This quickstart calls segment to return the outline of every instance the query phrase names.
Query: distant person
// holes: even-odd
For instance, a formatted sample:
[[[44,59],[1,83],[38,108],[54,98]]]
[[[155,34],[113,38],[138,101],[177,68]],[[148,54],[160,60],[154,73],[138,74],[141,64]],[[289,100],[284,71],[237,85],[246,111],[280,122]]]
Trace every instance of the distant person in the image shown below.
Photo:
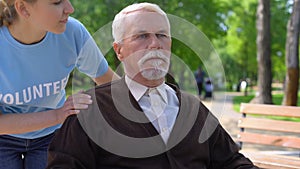
[[[204,85],[205,87],[205,94],[204,99],[209,98],[213,98],[213,84],[210,78],[208,78],[205,83]]]
[[[197,83],[198,90],[198,94],[201,98],[202,93],[204,80],[205,74],[205,73],[200,66],[199,66],[197,70],[194,74],[195,74],[195,78]]]
[[[165,77],[169,69],[171,53],[171,43],[170,24],[165,12],[160,9],[158,5],[147,3],[138,3],[127,7],[117,14],[113,22],[113,33],[114,41],[113,46],[117,56],[124,66],[125,76],[118,80],[97,87],[87,92],[93,96],[94,104],[87,110],[79,114],[70,116],[56,134],[49,148],[49,163],[47,169],[149,169],[259,169],[240,153],[236,144],[206,107],[202,104],[198,98],[180,90],[174,85],[165,82]]]

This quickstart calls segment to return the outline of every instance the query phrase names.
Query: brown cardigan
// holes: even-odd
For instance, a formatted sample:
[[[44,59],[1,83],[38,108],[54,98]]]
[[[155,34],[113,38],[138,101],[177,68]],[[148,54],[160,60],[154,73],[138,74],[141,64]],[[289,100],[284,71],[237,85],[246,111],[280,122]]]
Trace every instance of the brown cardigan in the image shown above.
[[[93,96],[94,104],[86,111],[81,112],[78,116],[73,115],[66,120],[61,129],[57,131],[49,149],[48,165],[47,169],[59,168],[70,169],[160,169],[258,169],[248,159],[238,152],[238,148],[234,142],[226,132],[220,125],[218,121],[199,100],[195,97],[186,93],[181,92],[175,87],[171,85],[176,91],[180,102],[180,108],[176,122],[166,146],[162,140],[158,135],[158,133],[146,117],[126,86],[124,78],[109,84],[102,85],[88,91],[89,94]]]

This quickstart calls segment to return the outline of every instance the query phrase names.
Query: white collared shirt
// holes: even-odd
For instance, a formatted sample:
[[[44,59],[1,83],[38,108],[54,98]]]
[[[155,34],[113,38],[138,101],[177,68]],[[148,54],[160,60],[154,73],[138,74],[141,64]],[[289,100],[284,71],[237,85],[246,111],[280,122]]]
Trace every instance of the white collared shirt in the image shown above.
[[[130,91],[135,99],[139,104],[145,114],[154,126],[158,132],[162,131],[166,131],[171,132],[175,123],[177,115],[178,115],[179,107],[179,101],[177,97],[176,92],[169,86],[164,83],[157,87],[157,89],[159,93],[163,99],[166,104],[166,108],[159,118],[167,119],[162,123],[158,123],[158,117],[153,116],[152,110],[151,109],[150,100],[149,96],[145,95],[148,89],[148,87],[142,85],[133,80],[132,80],[127,76],[125,76],[125,81]]]

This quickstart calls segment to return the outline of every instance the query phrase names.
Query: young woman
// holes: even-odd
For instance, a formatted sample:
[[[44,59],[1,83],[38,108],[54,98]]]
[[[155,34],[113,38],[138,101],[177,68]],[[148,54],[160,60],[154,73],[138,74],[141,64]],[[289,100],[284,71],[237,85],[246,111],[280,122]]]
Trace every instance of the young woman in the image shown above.
[[[0,169],[44,169],[46,165],[48,143],[50,142],[54,132],[68,115],[72,114],[79,113],[80,109],[86,109],[91,102],[90,96],[80,93],[71,96],[66,100],[65,88],[70,74],[74,68],[76,68],[91,77],[98,84],[107,82],[111,80],[114,73],[109,67],[104,57],[86,29],[80,22],[69,16],[74,10],[69,0],[0,0],[0,110]]]

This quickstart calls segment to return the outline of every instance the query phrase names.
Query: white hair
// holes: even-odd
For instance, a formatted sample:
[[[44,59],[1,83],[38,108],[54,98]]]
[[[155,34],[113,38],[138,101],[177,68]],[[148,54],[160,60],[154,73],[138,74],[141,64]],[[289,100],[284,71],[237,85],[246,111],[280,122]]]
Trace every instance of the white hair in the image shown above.
[[[112,25],[112,35],[114,39],[114,42],[118,42],[122,41],[123,37],[123,36],[125,33],[124,25],[125,19],[128,13],[129,14],[138,11],[156,12],[156,13],[160,14],[165,17],[169,28],[170,30],[170,24],[167,15],[158,5],[151,3],[144,2],[142,3],[137,3],[130,5],[126,7],[117,14],[114,19]]]

